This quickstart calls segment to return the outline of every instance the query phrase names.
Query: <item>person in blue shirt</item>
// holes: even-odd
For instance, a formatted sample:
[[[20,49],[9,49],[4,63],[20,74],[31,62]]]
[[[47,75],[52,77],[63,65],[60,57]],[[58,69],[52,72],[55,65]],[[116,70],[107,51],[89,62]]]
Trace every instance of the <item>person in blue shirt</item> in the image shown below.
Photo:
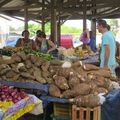
[[[91,31],[89,31],[89,38],[90,36],[88,44],[93,52],[96,52],[97,50],[96,45],[96,41],[94,35],[93,37],[93,32]]]
[[[100,20],[98,21],[97,22],[97,28],[100,33],[102,33],[102,42],[101,46],[100,61],[100,67],[104,68],[108,68],[111,70],[111,74],[114,78],[115,76],[116,78],[115,69],[117,65],[115,56],[116,52],[116,45],[115,38],[112,32],[108,29],[108,25],[106,21],[104,20]]]

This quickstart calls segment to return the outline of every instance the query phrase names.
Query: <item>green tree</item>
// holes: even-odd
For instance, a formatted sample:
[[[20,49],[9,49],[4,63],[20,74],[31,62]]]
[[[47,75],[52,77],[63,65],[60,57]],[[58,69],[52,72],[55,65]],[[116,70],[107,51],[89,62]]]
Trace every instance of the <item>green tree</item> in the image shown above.
[[[61,28],[61,33],[69,33],[78,34],[82,33],[82,30],[80,29],[78,29],[74,27],[70,27],[62,25]]]
[[[115,35],[117,33],[117,29],[119,26],[118,20],[116,19],[112,19],[108,20],[108,22],[109,26],[110,24],[111,30]]]
[[[28,28],[30,32],[30,37],[36,36],[35,35],[36,31],[41,29],[41,24],[30,24],[29,23]]]
[[[110,23],[111,27],[118,28],[118,20],[116,19],[110,19]]]
[[[14,27],[10,26],[9,30],[10,28],[10,31],[15,31],[16,29]]]
[[[82,32],[82,30],[77,28],[73,27],[64,26],[64,23],[61,27],[61,33],[68,34],[66,33],[73,34],[81,34]],[[30,33],[30,37],[31,37],[35,36],[35,32],[40,29],[41,31],[41,24],[37,24],[29,23],[28,30],[29,28]],[[46,34],[50,34],[51,29],[50,28],[50,23],[49,22],[45,24],[45,32]],[[24,30],[24,26],[22,26],[18,28],[19,31],[23,31]]]
[[[49,22],[45,24],[45,32],[48,34],[50,34],[51,29],[50,28],[50,22]]]

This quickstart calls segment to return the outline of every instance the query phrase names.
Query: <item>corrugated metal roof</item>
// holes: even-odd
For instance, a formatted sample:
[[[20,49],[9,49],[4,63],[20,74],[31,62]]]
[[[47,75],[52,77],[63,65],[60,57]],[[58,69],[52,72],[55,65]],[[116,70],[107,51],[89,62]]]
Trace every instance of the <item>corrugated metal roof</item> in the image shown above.
[[[57,12],[57,16],[60,9],[60,11],[61,19],[65,19],[68,18],[69,16],[69,19],[82,19],[83,17],[83,10],[86,6],[86,11],[87,15],[86,17],[89,19],[96,18],[104,17],[105,18],[113,17],[111,18],[118,17],[119,17],[120,11],[120,0],[86,0],[86,5],[85,7],[84,4],[85,0],[53,0],[55,2],[55,8]],[[47,22],[49,18],[50,20],[51,10],[51,0],[45,0],[45,3],[42,2],[42,0],[0,0],[0,12],[5,14],[8,15],[12,16],[16,16],[16,15],[21,17],[23,16],[24,18],[24,8],[28,8],[28,14],[29,19],[38,19],[42,18],[42,15],[44,15],[46,19]],[[43,8],[44,10],[41,9]],[[92,14],[93,13],[95,14]],[[65,17],[66,15],[66,18]]]
[[[22,0],[11,0],[11,2],[9,2],[2,7],[12,7],[23,6],[24,5],[24,1]]]

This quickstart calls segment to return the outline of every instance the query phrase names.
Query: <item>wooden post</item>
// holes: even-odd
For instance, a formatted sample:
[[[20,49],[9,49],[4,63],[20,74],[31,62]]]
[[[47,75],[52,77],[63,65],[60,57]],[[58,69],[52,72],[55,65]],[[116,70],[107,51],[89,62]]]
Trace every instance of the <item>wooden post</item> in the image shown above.
[[[83,0],[83,32],[85,30],[87,26],[86,23],[86,16],[87,18],[86,13],[86,9],[87,11],[86,5],[86,3],[87,5],[86,0]]]
[[[91,30],[93,33],[93,35],[96,39],[96,19],[92,19],[91,22]]]
[[[92,11],[92,15],[93,17],[91,21],[91,30],[93,33],[93,35],[96,39],[96,19],[94,18],[96,14],[96,9],[95,9],[93,10]],[[92,0],[92,7],[95,7],[96,5],[96,0]]]
[[[57,42],[59,47],[61,43],[60,44],[61,40],[61,21],[60,14],[61,16],[60,9],[62,9],[62,3],[63,2],[59,1],[58,12],[58,16],[57,29]]]
[[[43,14],[42,17],[42,31],[45,32],[45,20]]]
[[[25,22],[24,29],[27,30],[28,30],[28,9],[26,7],[24,10],[24,16]]]
[[[60,20],[60,16],[58,17],[57,30],[57,41],[59,47],[60,45],[61,33],[61,25]]]
[[[72,108],[72,120],[76,120],[77,116],[77,109],[76,105],[73,105]]]
[[[56,14],[55,3],[56,1],[55,0],[51,0],[51,39],[55,44],[57,40],[57,27]]]
[[[42,31],[45,32],[45,20],[43,12],[44,12],[44,7],[42,7]],[[45,1],[46,0],[42,0],[43,6],[45,2]]]

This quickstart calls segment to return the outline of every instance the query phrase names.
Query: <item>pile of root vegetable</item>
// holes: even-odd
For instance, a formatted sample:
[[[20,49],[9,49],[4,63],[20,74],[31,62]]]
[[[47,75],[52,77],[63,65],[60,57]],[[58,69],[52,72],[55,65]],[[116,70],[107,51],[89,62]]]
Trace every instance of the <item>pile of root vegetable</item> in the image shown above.
[[[75,62],[70,64],[70,62],[67,67],[64,62],[57,60],[48,61],[42,58],[43,57],[39,57],[32,55],[26,55],[23,53],[17,53],[12,56],[10,60],[6,60],[2,59],[0,61],[0,79],[2,80],[6,80],[22,82],[30,82],[46,84],[47,83],[50,85],[49,90],[49,94],[52,96],[63,98],[67,98],[71,100],[70,101],[74,102],[79,106],[92,107],[96,106],[100,104],[100,99],[98,96],[99,93],[107,93],[114,88],[113,87],[112,81],[115,79],[112,79],[111,75],[109,70],[104,69],[100,69],[100,68],[91,64],[84,64],[81,62]],[[69,65],[69,68],[65,68],[68,67]]]

